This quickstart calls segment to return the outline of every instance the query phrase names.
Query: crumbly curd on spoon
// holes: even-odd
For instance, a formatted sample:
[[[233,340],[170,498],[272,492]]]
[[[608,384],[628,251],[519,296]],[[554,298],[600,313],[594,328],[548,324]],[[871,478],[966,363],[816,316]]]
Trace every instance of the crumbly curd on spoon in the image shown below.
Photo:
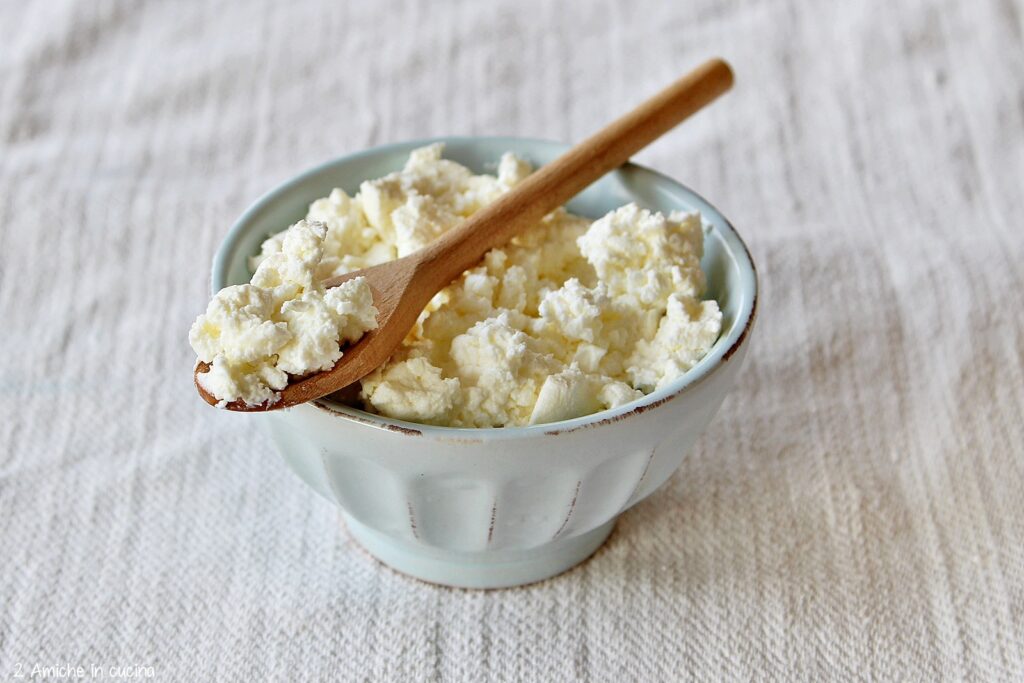
[[[302,220],[280,234],[278,250],[259,264],[249,284],[226,287],[214,296],[204,314],[199,316],[190,329],[189,340],[200,360],[210,364],[210,371],[197,375],[201,386],[220,401],[219,406],[238,400],[252,406],[276,402],[290,378],[330,369],[343,356],[342,345],[357,341],[367,331],[377,327],[377,311],[373,304],[372,293],[364,278],[355,278],[326,291],[316,274],[323,258],[327,226],[320,222]]]

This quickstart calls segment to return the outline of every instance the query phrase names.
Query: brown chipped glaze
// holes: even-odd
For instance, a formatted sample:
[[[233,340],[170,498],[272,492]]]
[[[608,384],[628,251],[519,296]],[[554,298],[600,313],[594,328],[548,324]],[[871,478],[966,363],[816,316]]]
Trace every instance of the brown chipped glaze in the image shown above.
[[[411,501],[407,501],[408,521],[409,519],[410,529],[415,539],[419,539],[419,535],[415,518],[414,509]]]
[[[646,461],[645,465],[637,482],[626,501],[632,501],[634,497],[640,489],[647,476],[650,466],[654,459],[656,452],[656,448],[652,449]]]
[[[757,283],[758,277],[755,263],[746,244],[732,225],[726,221],[742,247],[749,263],[754,277],[755,285],[750,315],[739,336],[730,346],[723,355],[722,359],[723,363],[728,362],[733,354],[741,347],[753,325],[758,311],[758,290]]]
[[[725,363],[729,361],[734,353],[741,347],[749,332],[756,316],[757,308],[757,295],[755,293],[751,315],[736,341],[726,350],[722,357],[722,362]]]
[[[579,495],[580,490],[582,485],[582,481],[577,481],[573,497],[571,501],[569,510],[561,525],[552,537],[552,540],[557,539],[567,526],[575,510]]]
[[[489,545],[492,541],[496,522],[497,510],[497,500],[492,505],[489,525],[487,539]]]

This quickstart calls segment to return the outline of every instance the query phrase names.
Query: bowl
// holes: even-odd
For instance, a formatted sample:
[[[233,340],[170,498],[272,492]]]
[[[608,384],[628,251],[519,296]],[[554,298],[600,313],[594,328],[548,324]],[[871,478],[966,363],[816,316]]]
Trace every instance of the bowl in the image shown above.
[[[398,571],[429,582],[461,587],[494,588],[525,584],[559,574],[590,556],[607,538],[620,514],[664,484],[715,414],[743,365],[755,316],[757,284],[752,258],[736,231],[716,209],[690,189],[650,169],[629,163],[588,188],[567,205],[572,212],[594,219],[630,200],[654,210],[700,210],[707,227],[703,265],[708,281],[708,295],[718,301],[723,313],[723,331],[707,355],[691,370],[671,384],[629,404],[581,418],[535,426],[482,429],[427,426],[384,417],[326,399],[275,412],[249,415],[264,426],[293,471],[320,495],[339,506],[352,537],[377,558]],[[568,149],[562,143],[509,137],[449,137],[406,142],[374,148],[325,163],[280,185],[255,202],[236,222],[215,256],[212,277],[212,291],[250,280],[247,262],[267,236],[304,217],[308,204],[339,186],[353,195],[361,182],[401,168],[411,150],[433,142],[445,142],[445,156],[478,172],[493,171],[502,153],[511,150],[540,166]]]

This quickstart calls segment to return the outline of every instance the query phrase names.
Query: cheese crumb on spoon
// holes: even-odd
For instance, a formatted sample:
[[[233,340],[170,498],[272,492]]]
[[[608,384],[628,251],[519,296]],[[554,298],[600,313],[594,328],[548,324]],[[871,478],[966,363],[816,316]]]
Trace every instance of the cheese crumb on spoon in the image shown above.
[[[320,222],[302,220],[291,227],[280,236],[278,250],[260,262],[249,284],[226,287],[213,297],[205,313],[199,316],[190,329],[189,340],[200,360],[210,366],[208,372],[197,374],[197,380],[204,389],[218,399],[221,407],[238,400],[249,406],[273,405],[292,376],[299,376],[330,369],[343,355],[342,346],[356,341],[378,325],[371,290],[363,278],[353,278],[332,289],[325,289],[316,274],[323,258],[327,226]]]

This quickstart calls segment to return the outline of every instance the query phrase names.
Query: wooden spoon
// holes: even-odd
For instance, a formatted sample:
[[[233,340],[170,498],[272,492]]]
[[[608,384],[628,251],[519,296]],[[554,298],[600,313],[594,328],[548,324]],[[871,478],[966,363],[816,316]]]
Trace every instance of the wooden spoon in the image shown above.
[[[285,408],[328,395],[360,379],[385,362],[400,345],[431,298],[469,268],[477,264],[488,250],[499,246],[532,225],[610,171],[626,163],[631,156],[725,92],[733,83],[731,68],[721,59],[710,60],[528,177],[509,192],[427,246],[400,259],[324,281],[327,289],[355,277],[364,276],[371,288],[378,313],[378,327],[344,350],[344,355],[332,369],[295,379],[280,392],[280,401],[251,407],[239,401],[226,404],[229,410],[252,412]],[[207,364],[199,362],[195,371],[195,384],[201,396],[213,406],[219,401],[199,384],[199,375],[210,370]]]

